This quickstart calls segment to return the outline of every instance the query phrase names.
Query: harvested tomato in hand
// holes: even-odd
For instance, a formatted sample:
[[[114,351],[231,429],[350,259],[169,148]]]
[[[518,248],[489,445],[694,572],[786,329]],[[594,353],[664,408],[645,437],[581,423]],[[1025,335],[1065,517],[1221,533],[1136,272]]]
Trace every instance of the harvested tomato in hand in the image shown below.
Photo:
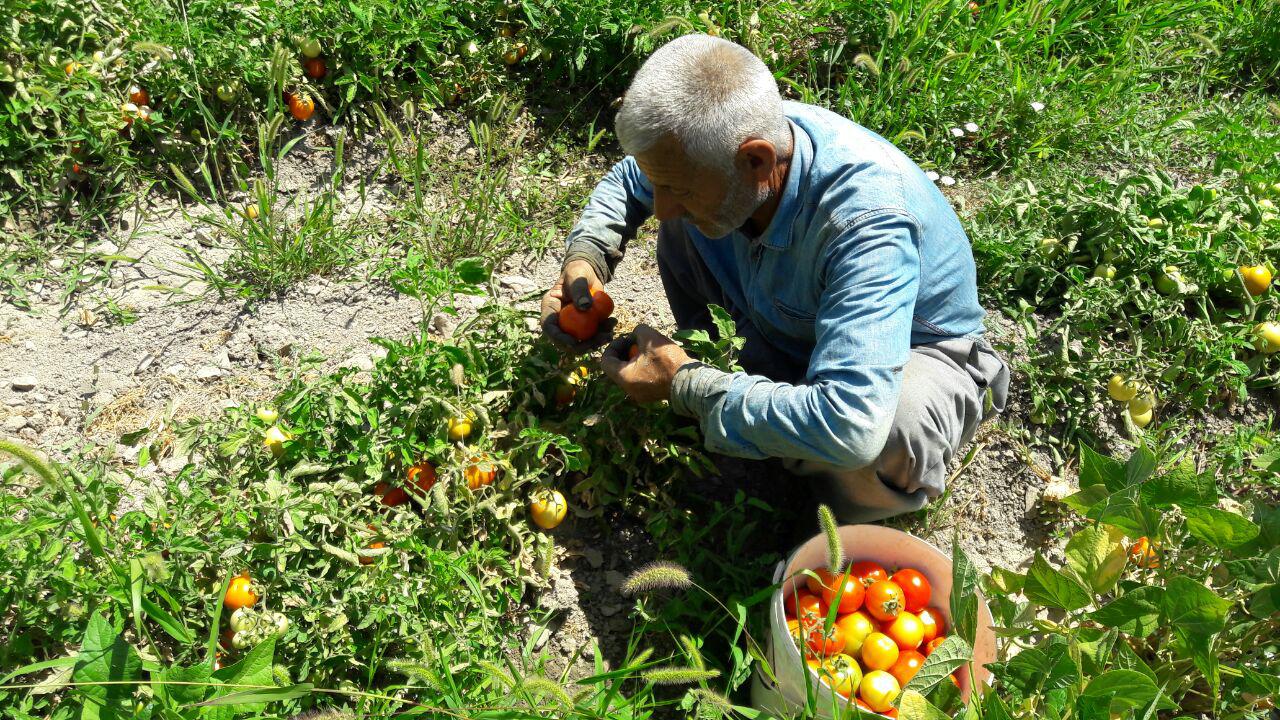
[[[902,589],[895,583],[890,580],[882,580],[874,583],[866,590],[865,605],[868,613],[877,620],[888,621],[895,619],[904,607],[905,598]]]
[[[884,631],[897,645],[901,650],[914,650],[918,648],[923,640],[923,625],[917,616],[912,613],[903,611],[890,623],[886,624]]]
[[[838,613],[844,614],[856,611],[862,606],[866,589],[859,580],[849,575],[842,575],[833,581],[831,585],[822,590],[822,599],[829,607],[833,604],[838,602],[839,606]]]
[[[915,650],[907,650],[901,652],[897,661],[887,671],[896,678],[901,685],[905,686],[918,672],[925,660],[925,656]]]
[[[869,587],[876,582],[889,579],[889,575],[881,565],[873,561],[859,561],[853,563],[850,567],[848,573],[859,579],[860,579],[865,586]]]
[[[914,569],[907,568],[899,571],[892,576],[891,580],[897,584],[903,591],[905,600],[904,609],[913,613],[917,613],[929,604],[931,597],[931,586],[927,578],[921,573]]]
[[[614,309],[614,303],[610,295],[602,288],[592,290],[591,296],[592,300],[592,304],[590,311],[599,322],[611,316]]]
[[[593,312],[589,311],[585,312],[572,305],[564,305],[558,316],[558,321],[561,329],[576,340],[584,341],[593,337],[598,330],[599,320]]]
[[[896,643],[889,637],[882,633],[876,632],[867,636],[862,647],[861,655],[864,665],[871,670],[886,670],[891,667],[897,662],[900,652]]]
[[[927,607],[917,613],[917,616],[922,624],[923,630],[923,642],[928,643],[945,632],[945,622],[939,609],[931,607]]]

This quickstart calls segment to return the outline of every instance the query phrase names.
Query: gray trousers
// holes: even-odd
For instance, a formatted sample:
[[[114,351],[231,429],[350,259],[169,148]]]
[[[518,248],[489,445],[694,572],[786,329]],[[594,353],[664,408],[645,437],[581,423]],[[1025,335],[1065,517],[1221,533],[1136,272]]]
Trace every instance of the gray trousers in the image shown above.
[[[980,423],[1003,411],[1008,395],[1009,374],[1007,366],[984,338],[955,338],[913,347],[903,371],[899,402],[885,447],[871,467],[842,468],[814,462],[780,458],[781,466],[789,473],[810,477],[817,500],[828,505],[842,523],[862,523],[917,510],[944,492],[950,462],[974,436]],[[703,329],[715,335],[707,305],[723,306],[734,318],[739,334],[747,340],[738,360],[747,372],[782,382],[799,383],[807,370],[776,348],[728,298],[705,265],[679,220],[660,224],[657,253],[660,276],[678,327]]]

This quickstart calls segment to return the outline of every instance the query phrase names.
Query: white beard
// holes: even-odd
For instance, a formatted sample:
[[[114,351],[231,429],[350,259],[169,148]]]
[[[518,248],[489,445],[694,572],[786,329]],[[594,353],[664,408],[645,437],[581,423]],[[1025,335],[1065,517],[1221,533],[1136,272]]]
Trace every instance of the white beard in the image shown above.
[[[753,213],[770,198],[770,191],[766,184],[752,184],[739,181],[731,184],[728,192],[714,218],[706,224],[697,221],[693,222],[703,234],[709,238],[716,239],[726,237],[747,222]]]

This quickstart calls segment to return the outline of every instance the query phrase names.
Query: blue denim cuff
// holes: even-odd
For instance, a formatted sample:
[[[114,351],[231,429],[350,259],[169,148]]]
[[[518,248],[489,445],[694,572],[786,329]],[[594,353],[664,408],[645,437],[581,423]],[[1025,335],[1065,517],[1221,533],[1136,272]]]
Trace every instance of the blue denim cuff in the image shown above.
[[[675,413],[700,420],[711,409],[725,391],[732,375],[700,362],[694,361],[681,366],[673,378],[670,401],[671,408]]]

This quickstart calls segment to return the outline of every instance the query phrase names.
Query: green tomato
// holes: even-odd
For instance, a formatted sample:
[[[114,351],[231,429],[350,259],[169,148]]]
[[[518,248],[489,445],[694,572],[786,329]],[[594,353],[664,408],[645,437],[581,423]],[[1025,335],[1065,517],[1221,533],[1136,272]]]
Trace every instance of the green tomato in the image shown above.
[[[229,83],[217,85],[216,94],[219,100],[225,103],[229,103],[235,100],[237,94],[235,85]]]
[[[312,38],[308,38],[301,43],[300,50],[305,57],[309,59],[318,57],[321,53],[321,46],[318,40]]]
[[[1141,388],[1135,396],[1128,401],[1128,408],[1131,414],[1148,413],[1155,407],[1156,399],[1153,391],[1147,388]]]
[[[1156,217],[1147,219],[1147,227],[1155,229],[1160,229],[1167,226],[1167,222],[1162,218]]]
[[[1165,295],[1182,294],[1186,289],[1183,279],[1179,270],[1176,266],[1165,266],[1162,273],[1158,274],[1155,279],[1155,286],[1157,291]]]
[[[240,633],[248,630],[257,624],[257,619],[254,612],[248,608],[238,608],[232,615],[230,619],[230,627],[233,632]]]
[[[1037,247],[1038,252],[1046,259],[1054,259],[1061,255],[1064,249],[1060,241],[1055,238],[1043,238],[1038,242]]]
[[[250,633],[244,631],[234,632],[232,639],[232,646],[236,649],[244,649],[252,644],[252,638],[250,637]]]
[[[1259,207],[1265,210],[1275,210],[1277,207],[1273,201],[1269,199],[1265,199],[1258,200],[1257,203]]]
[[[1093,277],[1110,280],[1115,278],[1117,271],[1116,267],[1113,265],[1108,263],[1104,263],[1097,266],[1093,273]]]

